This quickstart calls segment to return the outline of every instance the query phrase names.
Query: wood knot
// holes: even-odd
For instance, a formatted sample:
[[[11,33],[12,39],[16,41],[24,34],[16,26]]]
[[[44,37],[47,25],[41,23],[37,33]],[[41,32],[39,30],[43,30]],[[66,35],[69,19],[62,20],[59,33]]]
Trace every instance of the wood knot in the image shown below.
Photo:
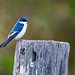
[[[21,48],[20,53],[20,54],[25,55],[25,48]]]

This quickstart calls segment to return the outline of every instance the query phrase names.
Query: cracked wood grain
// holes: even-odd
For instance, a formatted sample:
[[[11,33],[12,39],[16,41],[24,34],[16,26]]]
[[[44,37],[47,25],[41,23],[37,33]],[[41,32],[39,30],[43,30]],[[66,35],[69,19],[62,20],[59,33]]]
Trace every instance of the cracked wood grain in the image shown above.
[[[54,41],[52,40],[53,41],[47,40],[21,40],[20,42],[19,40],[16,46],[15,55],[14,64],[13,75],[68,75],[68,63],[69,53],[70,47],[69,43],[65,42]]]

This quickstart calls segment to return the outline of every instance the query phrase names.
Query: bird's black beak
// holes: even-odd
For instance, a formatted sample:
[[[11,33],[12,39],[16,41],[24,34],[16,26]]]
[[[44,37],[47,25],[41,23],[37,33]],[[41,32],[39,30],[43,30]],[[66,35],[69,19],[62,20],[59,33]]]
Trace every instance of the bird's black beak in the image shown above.
[[[29,22],[29,20],[26,21]]]

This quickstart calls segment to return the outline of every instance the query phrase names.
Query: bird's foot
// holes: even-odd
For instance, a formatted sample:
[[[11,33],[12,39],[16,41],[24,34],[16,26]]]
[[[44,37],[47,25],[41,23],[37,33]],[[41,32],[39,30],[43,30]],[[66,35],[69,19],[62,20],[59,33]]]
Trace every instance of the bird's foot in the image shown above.
[[[18,39],[18,41],[21,41],[21,39]]]

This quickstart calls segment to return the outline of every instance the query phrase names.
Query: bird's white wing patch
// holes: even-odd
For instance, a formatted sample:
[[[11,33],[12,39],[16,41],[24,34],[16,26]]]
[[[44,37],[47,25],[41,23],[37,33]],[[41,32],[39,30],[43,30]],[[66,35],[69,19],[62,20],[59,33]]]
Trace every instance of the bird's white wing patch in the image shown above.
[[[8,35],[8,37],[12,36],[16,33],[18,32],[16,31],[12,32],[12,33]]]

